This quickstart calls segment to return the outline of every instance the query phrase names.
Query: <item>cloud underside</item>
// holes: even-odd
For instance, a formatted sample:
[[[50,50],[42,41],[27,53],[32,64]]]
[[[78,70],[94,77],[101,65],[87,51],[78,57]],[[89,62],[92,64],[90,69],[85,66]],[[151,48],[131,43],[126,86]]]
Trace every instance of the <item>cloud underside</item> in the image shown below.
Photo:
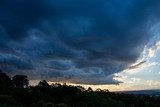
[[[25,74],[30,76],[30,79],[46,79],[50,81],[59,81],[83,84],[117,84],[121,82],[112,79],[114,78],[113,74],[122,71],[135,62],[138,58],[151,37],[149,33],[150,28],[156,23],[158,22],[159,16],[159,10],[160,0],[133,0],[120,0],[122,1],[114,0],[49,0],[11,0],[0,0],[0,67],[6,72],[11,75],[20,74]]]

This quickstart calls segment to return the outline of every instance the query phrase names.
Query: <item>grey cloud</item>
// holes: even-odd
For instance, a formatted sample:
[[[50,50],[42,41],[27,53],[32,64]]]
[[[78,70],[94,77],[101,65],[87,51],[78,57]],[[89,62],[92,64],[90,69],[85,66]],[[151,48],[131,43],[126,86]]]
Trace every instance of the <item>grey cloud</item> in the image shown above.
[[[135,69],[141,67],[141,64],[142,66],[145,62],[146,64],[146,61],[140,61],[142,62],[137,63],[139,64],[133,65],[127,68],[128,69]]]
[[[71,61],[65,60],[52,60],[54,61],[50,61],[48,62],[48,66],[46,66],[52,69],[65,70],[66,70],[70,69],[73,65]]]
[[[33,69],[34,68],[31,62],[31,61],[19,58],[19,57],[8,54],[0,54],[0,65],[3,66],[12,66],[18,69],[25,70]]]

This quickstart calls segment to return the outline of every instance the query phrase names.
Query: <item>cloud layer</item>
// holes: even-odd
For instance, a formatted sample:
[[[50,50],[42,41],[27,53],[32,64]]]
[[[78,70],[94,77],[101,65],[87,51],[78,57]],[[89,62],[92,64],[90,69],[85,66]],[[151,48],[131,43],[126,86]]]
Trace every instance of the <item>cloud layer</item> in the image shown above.
[[[113,74],[121,71],[127,68],[137,60],[144,48],[144,47],[152,37],[149,33],[152,26],[159,21],[159,12],[160,0],[120,0],[122,1],[116,0],[11,0],[1,0],[0,3],[0,68],[11,74],[26,74],[30,76],[30,79],[46,79],[50,81],[58,81],[87,84],[117,84],[120,82],[113,79]]]

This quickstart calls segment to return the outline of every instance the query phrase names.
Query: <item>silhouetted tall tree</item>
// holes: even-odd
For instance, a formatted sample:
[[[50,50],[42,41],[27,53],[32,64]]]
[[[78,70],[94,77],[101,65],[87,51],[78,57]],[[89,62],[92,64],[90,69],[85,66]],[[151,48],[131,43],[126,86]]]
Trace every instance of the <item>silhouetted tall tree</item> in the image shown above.
[[[45,87],[49,87],[49,83],[48,85],[47,81],[44,80],[39,82],[38,86]]]
[[[1,69],[0,71],[0,92],[3,92],[11,88],[12,86],[13,88],[13,85],[11,79],[9,78],[10,77],[5,74],[7,73],[3,73]]]
[[[46,94],[47,93],[48,93],[50,86],[47,82],[48,81],[43,80],[42,82],[41,80],[37,86],[38,89],[42,92]],[[49,96],[49,95],[48,94],[48,96]]]
[[[13,83],[15,87],[23,88],[28,86],[29,84],[29,79],[28,81],[27,76],[23,75],[17,75],[13,77]]]

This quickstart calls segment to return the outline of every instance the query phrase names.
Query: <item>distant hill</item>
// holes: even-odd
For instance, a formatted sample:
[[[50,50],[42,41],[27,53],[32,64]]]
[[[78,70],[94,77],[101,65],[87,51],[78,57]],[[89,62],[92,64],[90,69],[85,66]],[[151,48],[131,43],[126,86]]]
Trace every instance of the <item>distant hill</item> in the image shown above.
[[[160,89],[156,90],[142,90],[128,91],[116,91],[116,93],[120,93],[131,94],[145,94],[155,97],[159,97],[160,95]]]

